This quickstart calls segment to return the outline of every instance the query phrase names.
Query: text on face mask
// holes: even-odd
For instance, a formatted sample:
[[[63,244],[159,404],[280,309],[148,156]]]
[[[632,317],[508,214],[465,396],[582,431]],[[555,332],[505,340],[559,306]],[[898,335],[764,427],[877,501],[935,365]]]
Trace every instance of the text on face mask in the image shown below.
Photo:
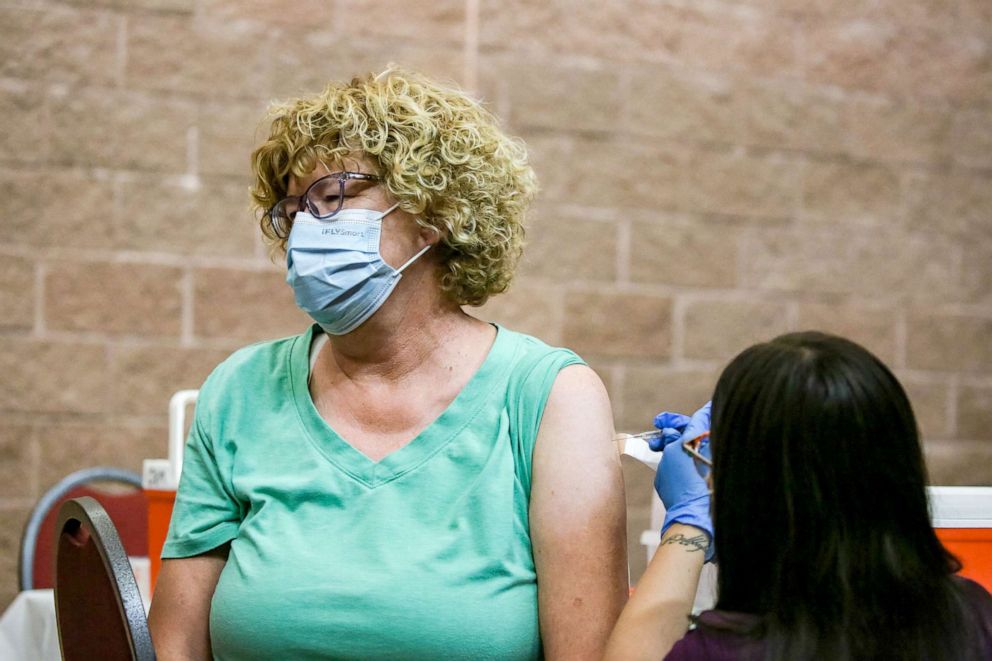
[[[363,233],[358,231],[339,228],[324,228],[321,232],[322,235],[353,236],[356,237],[362,236]]]

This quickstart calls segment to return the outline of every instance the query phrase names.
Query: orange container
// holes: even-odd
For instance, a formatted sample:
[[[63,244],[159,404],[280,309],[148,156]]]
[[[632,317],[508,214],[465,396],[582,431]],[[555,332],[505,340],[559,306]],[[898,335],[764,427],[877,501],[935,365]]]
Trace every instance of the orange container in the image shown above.
[[[954,554],[963,564],[960,574],[977,582],[992,593],[992,528],[939,528],[935,530],[939,538],[947,550]]]
[[[975,581],[992,592],[992,487],[948,487],[936,486],[928,489],[933,524],[939,538],[947,550],[956,555],[963,565],[960,574]]]
[[[176,490],[159,490],[145,489],[145,493],[148,503],[148,554],[150,561],[150,584],[153,592],[161,564],[161,552],[167,535],[176,496]]]

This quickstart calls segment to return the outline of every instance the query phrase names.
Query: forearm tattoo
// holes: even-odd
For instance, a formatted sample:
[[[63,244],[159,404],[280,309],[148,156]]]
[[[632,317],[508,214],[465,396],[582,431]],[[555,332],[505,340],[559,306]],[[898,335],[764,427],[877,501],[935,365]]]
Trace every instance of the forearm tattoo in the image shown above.
[[[679,532],[661,541],[661,545],[676,544],[685,547],[690,552],[697,552],[695,551],[705,552],[709,545],[709,541],[707,536],[703,534],[691,537],[687,537]]]

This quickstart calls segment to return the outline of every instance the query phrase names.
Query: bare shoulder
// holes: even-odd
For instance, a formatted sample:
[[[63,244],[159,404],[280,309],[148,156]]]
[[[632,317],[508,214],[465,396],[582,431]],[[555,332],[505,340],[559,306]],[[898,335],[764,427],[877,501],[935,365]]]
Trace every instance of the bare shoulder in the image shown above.
[[[543,454],[563,451],[574,452],[592,451],[597,453],[613,453],[612,437],[613,433],[613,421],[610,400],[604,384],[595,371],[585,365],[572,365],[562,369],[553,384],[543,416],[535,450],[535,461],[539,461]]]
[[[595,398],[608,405],[609,401],[606,389],[599,375],[591,368],[584,364],[572,364],[560,370],[554,382],[551,394],[551,398],[584,397]]]
[[[560,515],[567,509],[575,509],[577,515],[587,514],[604,506],[622,497],[623,489],[619,457],[612,441],[613,420],[609,397],[601,379],[592,369],[584,365],[572,365],[561,370],[552,388],[540,427],[533,457],[534,474],[532,504],[537,510],[550,506]]]

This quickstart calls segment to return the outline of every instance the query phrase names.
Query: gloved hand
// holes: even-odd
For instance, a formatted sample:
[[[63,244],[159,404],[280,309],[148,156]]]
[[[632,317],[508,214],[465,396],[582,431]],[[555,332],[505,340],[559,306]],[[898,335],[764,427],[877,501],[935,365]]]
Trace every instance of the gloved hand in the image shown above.
[[[657,415],[654,422],[655,427],[662,431],[662,436],[657,443],[652,443],[652,449],[664,451],[654,482],[655,488],[666,509],[665,518],[661,530],[662,534],[674,522],[693,526],[705,532],[711,541],[706,552],[706,562],[714,558],[713,527],[710,511],[710,498],[708,485],[697,471],[692,457],[677,445],[692,440],[710,429],[710,401],[690,418],[679,413],[663,412]]]

